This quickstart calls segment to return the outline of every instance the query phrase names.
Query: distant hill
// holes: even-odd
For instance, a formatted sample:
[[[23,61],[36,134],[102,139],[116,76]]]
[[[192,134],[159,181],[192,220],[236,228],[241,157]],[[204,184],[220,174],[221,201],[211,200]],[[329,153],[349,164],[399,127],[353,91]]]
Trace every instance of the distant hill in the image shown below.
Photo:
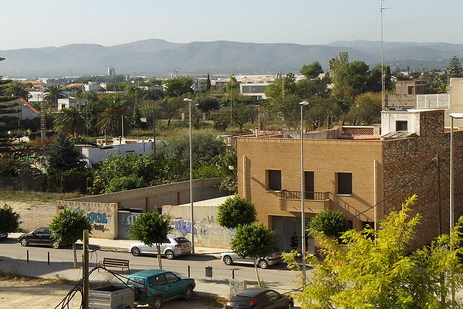
[[[171,75],[175,68],[179,75],[198,76],[208,74],[260,74],[280,72],[297,72],[303,65],[318,61],[327,72],[329,60],[338,55],[339,51],[347,51],[351,60],[362,60],[372,66],[380,63],[380,42],[366,41],[339,41],[325,45],[271,44],[245,43],[227,41],[175,43],[157,39],[150,39],[136,42],[106,47],[95,44],[73,44],[60,47],[31,48],[1,51],[0,55],[7,60],[0,62],[0,75],[15,77],[47,77],[78,75],[105,75],[109,66],[115,68],[117,74],[143,75],[164,77]],[[440,69],[446,66],[453,55],[463,57],[463,45],[443,43],[384,42],[384,61],[393,68],[409,66],[413,69]]]

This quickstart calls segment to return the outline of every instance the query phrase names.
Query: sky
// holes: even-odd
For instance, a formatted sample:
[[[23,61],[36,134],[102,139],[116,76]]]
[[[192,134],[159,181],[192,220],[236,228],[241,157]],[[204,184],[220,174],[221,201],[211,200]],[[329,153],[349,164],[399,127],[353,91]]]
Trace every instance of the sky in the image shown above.
[[[149,39],[161,39],[175,43],[204,42],[222,40],[244,42],[266,43],[327,44],[334,41],[347,41],[360,40],[379,41],[381,37],[381,21],[380,6],[386,8],[383,12],[383,41],[396,42],[434,42],[463,43],[463,0],[455,0],[337,0],[186,0],[15,0],[0,0],[0,50],[54,46],[58,47],[70,44],[85,43],[109,46]]]

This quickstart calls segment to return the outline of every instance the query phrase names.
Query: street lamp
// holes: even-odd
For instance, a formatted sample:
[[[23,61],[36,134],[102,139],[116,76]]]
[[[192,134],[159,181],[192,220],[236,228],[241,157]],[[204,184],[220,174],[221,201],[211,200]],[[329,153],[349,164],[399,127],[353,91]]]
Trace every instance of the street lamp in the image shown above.
[[[300,108],[300,140],[301,160],[300,164],[301,164],[301,210],[301,235],[302,263],[303,286],[305,286],[306,280],[306,263],[305,259],[306,249],[305,224],[305,220],[304,197],[304,190],[305,192],[304,183],[304,162],[303,157],[304,159],[303,142],[304,140],[303,135],[303,107],[310,103],[306,101],[299,102]]]
[[[194,240],[194,221],[193,200],[193,181],[192,160],[192,106],[192,99],[186,98],[183,101],[188,102],[189,106],[189,154],[190,176],[190,181],[189,185],[190,189],[190,205],[191,227],[191,246],[192,244],[191,251],[193,253],[195,253]]]

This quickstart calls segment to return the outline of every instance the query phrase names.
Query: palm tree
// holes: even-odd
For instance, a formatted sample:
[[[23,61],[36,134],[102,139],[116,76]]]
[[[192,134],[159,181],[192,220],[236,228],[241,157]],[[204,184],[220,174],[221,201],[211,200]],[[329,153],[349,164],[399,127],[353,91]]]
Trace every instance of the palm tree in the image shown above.
[[[13,82],[8,85],[9,86],[5,89],[5,93],[14,97],[18,97],[28,100],[29,96],[29,92],[25,90],[22,84],[18,82]]]
[[[58,99],[63,97],[64,95],[63,90],[58,86],[50,86],[47,91],[44,97],[45,102],[49,104],[49,106],[51,106],[57,108],[58,100]]]
[[[121,137],[124,137],[124,128],[127,124],[130,118],[127,114],[128,107],[126,101],[122,97],[117,95],[112,95],[109,99],[106,106],[100,116],[100,120],[98,122],[98,126],[100,129],[100,133],[104,134],[106,135],[109,131],[116,135],[120,130],[121,134]]]
[[[79,109],[75,108],[69,108],[67,109],[63,109],[57,116],[54,122],[55,129],[59,132],[67,134],[74,134],[75,137],[80,134],[84,134],[86,131],[86,125],[84,117],[82,113]]]

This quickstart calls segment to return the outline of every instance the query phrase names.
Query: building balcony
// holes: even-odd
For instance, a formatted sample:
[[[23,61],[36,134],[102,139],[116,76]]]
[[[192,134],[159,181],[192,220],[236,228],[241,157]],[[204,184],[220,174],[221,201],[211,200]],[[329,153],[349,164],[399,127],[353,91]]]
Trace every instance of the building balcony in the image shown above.
[[[331,199],[330,201],[329,192],[318,192],[304,191],[304,209],[306,213],[318,213],[322,211],[330,209]],[[280,193],[280,209],[285,211],[294,212],[301,212],[301,191],[295,191],[281,190]]]

